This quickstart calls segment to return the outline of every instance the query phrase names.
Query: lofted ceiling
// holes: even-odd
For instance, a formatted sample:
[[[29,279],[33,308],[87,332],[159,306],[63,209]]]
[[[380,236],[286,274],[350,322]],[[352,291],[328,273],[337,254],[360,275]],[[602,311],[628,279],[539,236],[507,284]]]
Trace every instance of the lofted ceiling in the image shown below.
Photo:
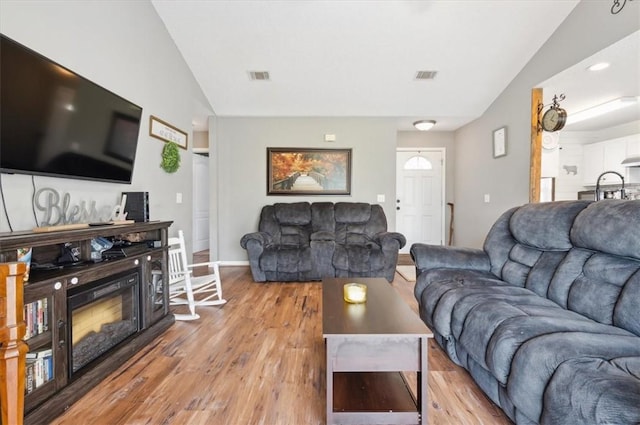
[[[448,0],[340,1],[312,0],[286,1],[270,0],[252,1],[152,0],[153,5],[201,87],[216,115],[227,117],[386,117],[396,119],[398,130],[412,130],[411,122],[420,119],[433,119],[438,122],[434,130],[452,131],[479,117],[514,78],[578,3],[578,0]],[[250,71],[268,71],[270,81],[250,80]],[[438,71],[433,80],[416,80],[417,71]]]

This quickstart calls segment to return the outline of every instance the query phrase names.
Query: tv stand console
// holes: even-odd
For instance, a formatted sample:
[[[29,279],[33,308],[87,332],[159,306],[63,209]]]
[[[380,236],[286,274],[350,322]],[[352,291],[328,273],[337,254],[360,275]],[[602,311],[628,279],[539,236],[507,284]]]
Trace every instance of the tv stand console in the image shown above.
[[[146,345],[172,325],[175,319],[169,311],[167,280],[161,277],[167,276],[168,232],[171,220],[87,227],[42,233],[34,231],[0,233],[0,262],[16,262],[18,249],[32,248],[32,260],[42,264],[55,264],[62,246],[74,251],[80,261],[71,267],[32,268],[24,285],[22,303],[18,295],[17,315],[23,312],[26,332],[24,339],[29,349],[25,362],[15,362],[17,370],[11,371],[22,383],[6,390],[20,402],[24,400],[24,423],[29,424],[48,423],[67,409],[87,392]],[[91,261],[91,240],[100,237],[133,237],[141,241],[122,255],[98,262]],[[103,342],[105,333],[112,337],[109,347],[96,349],[88,360],[79,356],[96,345],[93,339],[96,332]],[[95,323],[85,318],[94,315],[85,313],[90,307],[97,310],[101,318]],[[94,291],[84,298],[78,293]]]

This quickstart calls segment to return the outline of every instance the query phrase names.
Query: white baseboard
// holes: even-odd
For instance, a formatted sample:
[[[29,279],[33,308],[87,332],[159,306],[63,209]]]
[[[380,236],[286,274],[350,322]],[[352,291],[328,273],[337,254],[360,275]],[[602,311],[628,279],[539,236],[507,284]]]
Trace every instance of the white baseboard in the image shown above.
[[[225,266],[249,266],[249,261],[247,260],[229,261],[221,260],[220,262],[220,266],[224,267]]]

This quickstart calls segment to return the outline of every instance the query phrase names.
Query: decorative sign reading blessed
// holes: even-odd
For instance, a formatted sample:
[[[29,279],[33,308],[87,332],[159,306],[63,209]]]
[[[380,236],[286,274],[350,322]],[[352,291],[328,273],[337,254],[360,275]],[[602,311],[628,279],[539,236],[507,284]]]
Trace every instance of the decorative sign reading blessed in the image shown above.
[[[43,217],[39,224],[42,226],[52,226],[66,224],[101,222],[109,221],[118,216],[123,205],[118,205],[114,206],[110,205],[97,208],[95,200],[88,203],[83,201],[78,204],[72,205],[70,194],[66,192],[62,197],[55,189],[49,188],[41,188],[35,194],[33,201],[34,208],[39,211],[43,212]]]
[[[184,132],[164,121],[163,121],[156,117],[151,115],[150,118],[150,136],[157,138],[166,142],[174,142],[183,149],[187,149],[187,139],[188,135]]]

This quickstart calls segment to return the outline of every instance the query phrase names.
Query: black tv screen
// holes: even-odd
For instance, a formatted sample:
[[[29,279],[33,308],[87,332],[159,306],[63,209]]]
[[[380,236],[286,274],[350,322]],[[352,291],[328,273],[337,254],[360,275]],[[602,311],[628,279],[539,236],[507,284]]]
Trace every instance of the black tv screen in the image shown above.
[[[14,41],[2,35],[0,49],[0,171],[6,173],[17,173],[127,183],[131,182],[141,118],[142,108]]]

